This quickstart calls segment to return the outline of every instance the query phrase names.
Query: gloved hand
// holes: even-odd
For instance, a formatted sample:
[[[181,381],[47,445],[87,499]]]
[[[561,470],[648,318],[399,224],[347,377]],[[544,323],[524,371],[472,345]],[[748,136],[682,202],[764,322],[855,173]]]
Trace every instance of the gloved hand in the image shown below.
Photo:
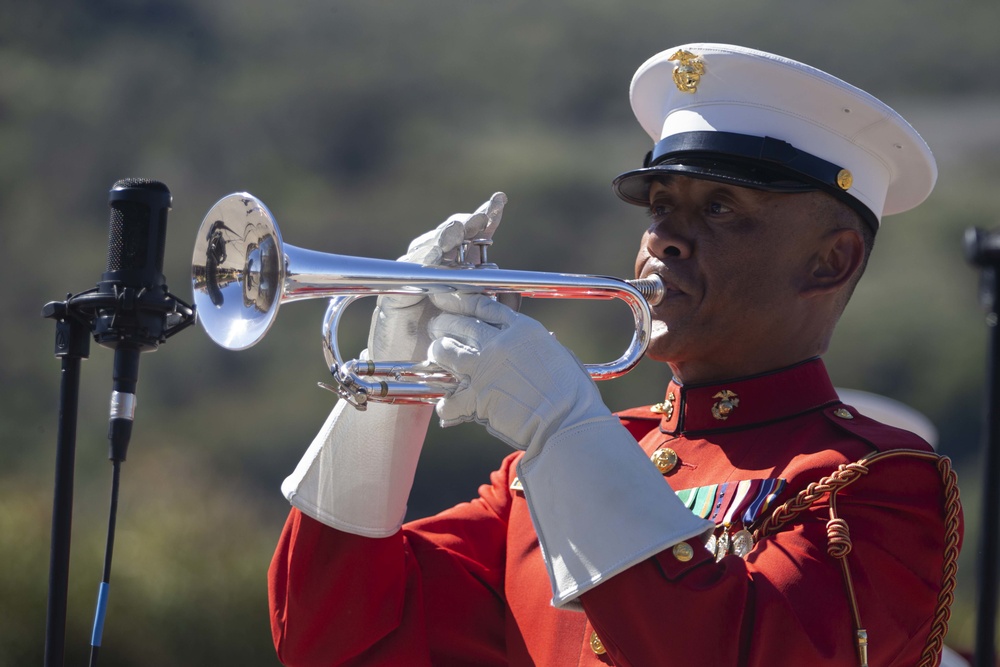
[[[472,420],[485,424],[489,432],[518,449],[528,449],[530,457],[559,430],[594,419],[612,417],[594,382],[578,359],[538,322],[483,295],[451,294],[432,295],[432,302],[444,312],[432,320],[429,333],[435,338],[428,351],[428,359],[462,378],[458,389],[437,403],[437,412],[444,426]]]
[[[516,466],[550,579],[554,606],[577,609],[580,595],[623,570],[682,541],[698,537],[714,525],[696,516],[683,504],[618,419],[611,414],[586,370],[541,324],[481,295],[454,294],[434,295],[432,300],[444,313],[431,321],[432,342],[427,358],[462,378],[457,390],[437,403],[437,412],[445,426],[469,419],[485,423],[489,431],[525,453]]]
[[[282,484],[282,492],[293,506],[323,523],[343,531],[370,537],[384,537],[394,534],[402,523],[417,463],[432,412],[431,405],[391,405],[369,401],[366,412],[359,412],[343,401],[339,401],[294,471]],[[373,317],[369,338],[369,358],[380,360],[422,359],[429,343],[425,322],[437,311],[424,297],[384,296],[379,298]],[[503,193],[496,193],[473,214],[455,214],[436,228],[414,240],[401,260],[428,265],[446,265],[457,258],[459,246],[464,239],[491,237],[499,223],[506,197]],[[478,262],[478,249],[472,248],[467,261]]]
[[[375,360],[421,360],[430,342],[427,332],[428,322],[436,312],[424,296],[384,295],[379,297],[373,314],[368,343],[368,358]],[[491,239],[499,225],[507,199],[505,193],[497,192],[474,212],[453,215],[436,228],[423,234],[412,241],[406,254],[397,260],[429,266],[450,266],[457,261],[459,248],[463,241],[484,238]],[[478,246],[469,246],[466,262],[476,263],[480,261]]]

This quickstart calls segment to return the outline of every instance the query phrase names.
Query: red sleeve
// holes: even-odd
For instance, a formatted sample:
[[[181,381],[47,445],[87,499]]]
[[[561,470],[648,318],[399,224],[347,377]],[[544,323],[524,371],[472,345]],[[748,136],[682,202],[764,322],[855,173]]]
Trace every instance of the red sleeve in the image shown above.
[[[858,665],[853,626],[840,564],[827,553],[826,523],[830,514],[825,497],[796,519],[794,526],[760,542],[745,560],[731,554],[718,563],[699,543],[691,542],[696,556],[681,563],[669,549],[615,576],[580,597],[588,616],[616,665],[649,666],[668,653],[707,665],[785,666]],[[929,633],[943,574],[944,539],[942,486],[937,471],[928,462],[902,459],[888,467],[874,471],[838,496],[837,513],[848,522],[853,548],[848,557],[864,627],[869,635],[869,658],[872,665],[916,665]]]
[[[284,528],[269,570],[269,595],[272,632],[279,659],[288,666],[359,664],[400,665],[505,665],[503,577],[512,455],[480,490],[478,498],[428,519],[407,524],[395,535],[380,540],[362,537],[332,529],[293,509]]]

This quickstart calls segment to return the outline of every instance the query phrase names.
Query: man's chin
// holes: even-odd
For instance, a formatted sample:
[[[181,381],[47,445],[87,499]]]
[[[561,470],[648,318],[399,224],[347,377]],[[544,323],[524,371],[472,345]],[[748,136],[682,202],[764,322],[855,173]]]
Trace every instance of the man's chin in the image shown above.
[[[672,346],[672,342],[667,324],[661,320],[654,320],[651,327],[650,336],[650,341],[646,350],[645,357],[652,360],[666,363],[670,361],[670,349]]]
[[[703,356],[704,352],[701,346],[702,341],[681,335],[685,328],[675,328],[668,334],[666,324],[657,321],[653,327],[651,338],[645,354],[645,358],[656,362],[668,364],[676,376],[678,367],[692,360]]]
[[[645,352],[645,358],[654,361],[664,363],[669,363],[675,360],[677,356],[666,341],[652,341]]]

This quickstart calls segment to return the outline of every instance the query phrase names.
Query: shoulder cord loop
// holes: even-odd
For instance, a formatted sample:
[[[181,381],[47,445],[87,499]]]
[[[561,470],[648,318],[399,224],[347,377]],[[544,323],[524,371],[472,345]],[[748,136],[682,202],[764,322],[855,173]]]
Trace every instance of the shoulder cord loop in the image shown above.
[[[945,532],[943,572],[937,606],[929,635],[918,667],[936,667],[939,663],[953,603],[959,551],[959,523],[960,505],[957,478],[948,457],[928,452],[901,449],[881,452],[853,463],[840,465],[834,473],[809,485],[794,497],[774,510],[754,532],[754,543],[781,531],[802,512],[829,494],[830,519],[827,524],[828,553],[841,563],[848,598],[855,629],[860,667],[867,667],[868,635],[862,624],[847,557],[852,548],[847,521],[837,516],[836,497],[838,492],[870,472],[869,468],[874,463],[899,456],[910,456],[935,463],[944,484],[944,500]]]

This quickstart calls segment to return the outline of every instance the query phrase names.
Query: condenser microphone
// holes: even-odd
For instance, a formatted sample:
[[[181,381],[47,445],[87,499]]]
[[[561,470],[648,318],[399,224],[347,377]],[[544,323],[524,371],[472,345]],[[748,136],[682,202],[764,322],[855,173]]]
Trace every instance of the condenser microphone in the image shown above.
[[[163,341],[195,323],[196,309],[168,292],[163,273],[167,215],[171,205],[171,194],[164,184],[146,179],[123,179],[114,184],[108,196],[111,210],[107,267],[96,287],[44,306],[42,316],[56,321],[56,356],[62,359],[55,490],[53,510],[49,597],[46,625],[45,667],[62,667],[64,655],[72,510],[73,473],[81,360],[89,356],[89,334],[102,346],[115,349],[109,432],[113,478],[105,565],[91,643],[91,667],[95,667],[104,622],[110,574],[121,466],[131,437],[140,353],[156,349]]]
[[[95,342],[115,350],[109,429],[111,460],[124,461],[134,419],[140,353],[155,350],[164,339],[168,315],[175,306],[167,291],[163,271],[167,217],[171,204],[171,193],[164,184],[153,180],[131,178],[117,181],[109,192],[109,204],[111,209],[107,266],[97,289],[109,305],[99,310],[93,329]]]

